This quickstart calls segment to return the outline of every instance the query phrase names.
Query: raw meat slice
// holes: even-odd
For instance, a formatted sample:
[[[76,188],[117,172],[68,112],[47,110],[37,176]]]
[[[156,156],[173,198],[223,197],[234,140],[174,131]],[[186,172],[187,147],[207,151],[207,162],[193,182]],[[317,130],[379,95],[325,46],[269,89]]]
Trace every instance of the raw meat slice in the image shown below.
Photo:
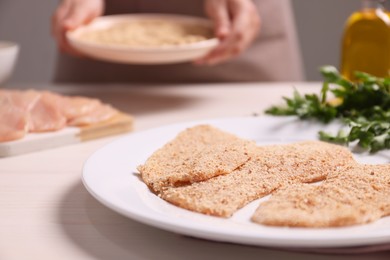
[[[15,140],[20,139],[24,137],[27,131],[27,122],[26,113],[20,109],[13,105],[12,101],[7,96],[0,94],[0,142],[12,141]]]
[[[74,120],[79,117],[86,115],[94,111],[103,104],[97,99],[90,98],[78,96],[66,96],[60,95],[52,92],[44,91],[45,95],[49,97],[57,104],[62,114],[66,117],[68,121]]]
[[[66,126],[66,120],[65,116],[63,116],[55,99],[53,99],[52,95],[44,92],[39,100],[35,104],[28,112],[28,132],[41,132],[56,131],[61,129]]]
[[[92,112],[103,104],[99,101],[100,100],[83,97],[76,96],[74,97],[64,97],[65,109],[62,110],[63,113],[69,121],[71,121],[77,118],[88,114]]]
[[[23,111],[28,111],[32,109],[32,108],[40,98],[41,97],[41,93],[37,91],[33,90],[20,91],[18,90],[2,90],[0,93],[1,96],[6,96],[9,98],[13,105],[17,107]]]
[[[102,122],[108,120],[117,114],[118,114],[118,111],[109,105],[102,104],[95,106],[92,110],[87,113],[80,116],[74,118],[68,122],[68,125],[73,126],[85,126],[94,124]],[[91,108],[93,107],[91,104]]]

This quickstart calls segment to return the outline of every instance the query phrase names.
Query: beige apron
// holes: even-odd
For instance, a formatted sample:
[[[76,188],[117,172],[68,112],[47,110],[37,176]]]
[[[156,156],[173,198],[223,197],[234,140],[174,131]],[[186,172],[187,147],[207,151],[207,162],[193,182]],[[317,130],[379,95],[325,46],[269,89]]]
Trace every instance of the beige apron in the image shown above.
[[[255,0],[262,19],[261,33],[252,46],[241,55],[225,63],[214,66],[195,66],[190,63],[185,63],[165,65],[126,65],[86,59],[75,58],[65,54],[59,55],[56,70],[55,81],[60,82],[155,82],[162,83],[185,82],[189,83],[206,82],[242,82],[265,81],[297,81],[302,80],[302,67],[289,0]],[[106,14],[135,13],[168,13],[204,16],[202,0],[106,0]]]

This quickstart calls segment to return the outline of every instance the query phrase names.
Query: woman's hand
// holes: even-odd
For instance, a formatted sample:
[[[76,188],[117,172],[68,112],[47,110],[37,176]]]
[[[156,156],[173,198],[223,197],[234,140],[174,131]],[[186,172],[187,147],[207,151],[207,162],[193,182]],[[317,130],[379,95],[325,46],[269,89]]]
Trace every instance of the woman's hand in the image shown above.
[[[215,36],[220,40],[220,44],[204,57],[194,62],[197,64],[205,64],[212,65],[224,62],[238,55],[248,48],[258,34],[260,27],[260,17],[254,3],[250,0],[205,0],[205,12],[214,23]]]
[[[97,17],[102,15],[104,11],[104,0],[63,0],[55,12],[52,18],[52,36],[56,39],[58,46],[60,50],[74,55],[80,55],[68,45],[65,35],[68,30],[72,30],[78,27],[88,23]]]

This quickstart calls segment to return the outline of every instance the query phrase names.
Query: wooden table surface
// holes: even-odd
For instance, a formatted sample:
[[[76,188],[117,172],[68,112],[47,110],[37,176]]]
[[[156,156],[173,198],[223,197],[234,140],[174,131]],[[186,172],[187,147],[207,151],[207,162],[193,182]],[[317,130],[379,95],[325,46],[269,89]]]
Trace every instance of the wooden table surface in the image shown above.
[[[390,251],[372,254],[347,255],[312,254],[215,242],[190,238],[144,225],[122,216],[100,204],[86,191],[81,182],[82,166],[86,159],[96,150],[120,136],[117,136],[19,156],[0,159],[0,260],[51,259],[65,259],[69,260],[88,259],[159,259],[163,260],[178,259],[329,259],[390,259]],[[31,86],[21,85],[12,87],[31,87],[49,89],[65,93],[97,97],[112,104],[116,107],[135,116],[135,132],[175,122],[235,116],[244,116],[262,112],[267,107],[281,102],[281,96],[291,96],[294,87],[304,92],[319,92],[320,83],[273,83],[271,84],[236,84],[141,86],[111,85],[100,86],[72,85]]]

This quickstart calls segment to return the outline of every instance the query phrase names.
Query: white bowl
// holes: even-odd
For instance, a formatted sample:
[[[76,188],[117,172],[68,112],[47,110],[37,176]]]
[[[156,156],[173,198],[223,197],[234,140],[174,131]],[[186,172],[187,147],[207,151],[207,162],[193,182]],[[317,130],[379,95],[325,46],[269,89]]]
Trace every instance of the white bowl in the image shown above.
[[[80,39],[80,35],[85,32],[107,28],[116,24],[132,21],[153,20],[168,20],[176,23],[193,24],[197,24],[205,26],[212,27],[212,23],[208,20],[203,18],[178,15],[154,14],[132,14],[130,15],[116,15],[99,17],[89,24],[67,33],[67,38],[70,45],[78,51],[90,57],[94,58],[118,63],[139,64],[163,64],[185,62],[194,60],[203,56],[218,44],[218,40],[214,38],[189,44],[185,44],[177,46],[147,47],[137,47],[114,45],[110,45],[84,41]]]
[[[19,48],[18,44],[10,42],[2,41],[0,41],[0,84],[4,83],[11,75],[13,71],[17,58],[19,52]]]

